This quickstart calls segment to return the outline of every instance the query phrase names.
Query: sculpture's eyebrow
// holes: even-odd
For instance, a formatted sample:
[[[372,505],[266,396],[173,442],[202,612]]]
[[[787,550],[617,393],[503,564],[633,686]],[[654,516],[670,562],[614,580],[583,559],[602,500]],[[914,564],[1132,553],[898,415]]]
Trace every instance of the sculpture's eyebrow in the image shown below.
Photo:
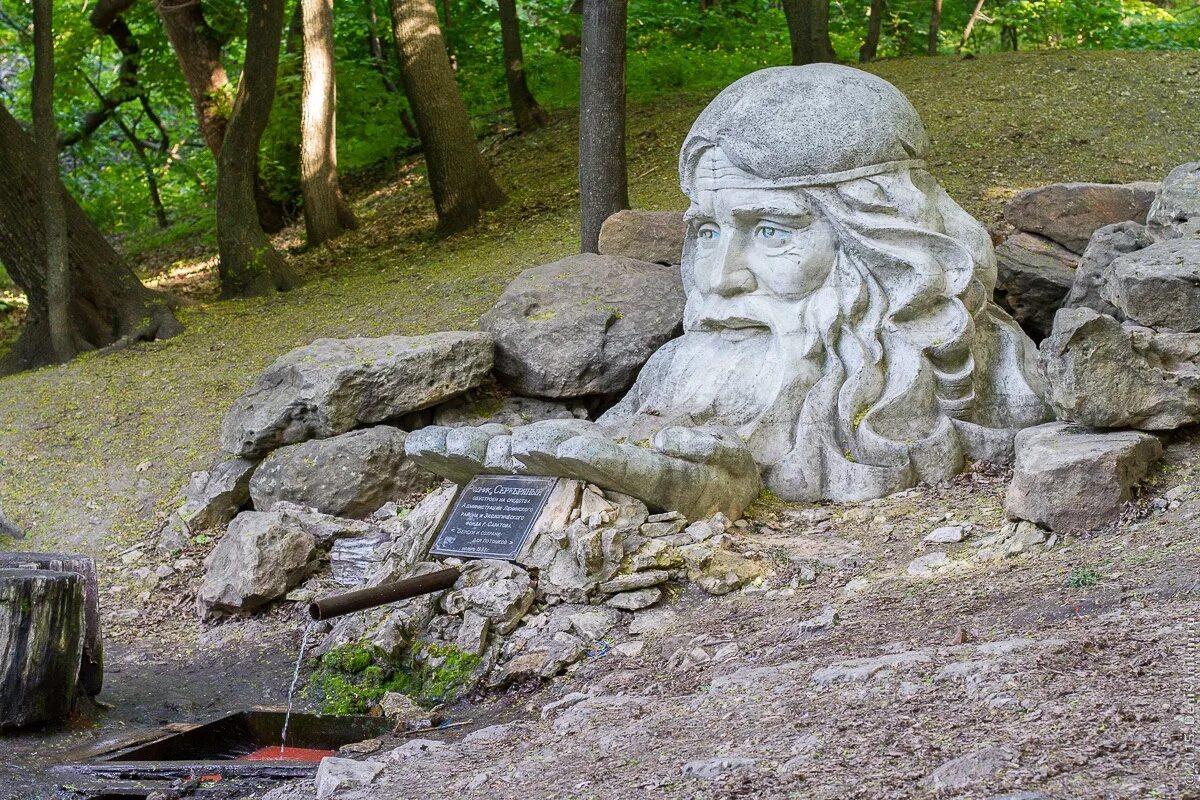
[[[684,221],[690,221],[698,219],[709,219],[712,217],[698,206],[693,205],[688,208],[684,215]]]
[[[772,218],[780,218],[792,220],[803,220],[811,215],[811,210],[802,206],[794,206],[787,208],[776,205],[751,205],[749,206],[741,206],[733,208],[730,213],[735,217]]]

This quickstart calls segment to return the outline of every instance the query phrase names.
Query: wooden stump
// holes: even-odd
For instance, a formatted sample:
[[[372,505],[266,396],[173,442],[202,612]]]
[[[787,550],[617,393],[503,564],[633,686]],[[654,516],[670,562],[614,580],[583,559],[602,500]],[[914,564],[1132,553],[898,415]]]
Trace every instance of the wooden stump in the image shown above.
[[[58,572],[77,572],[83,580],[85,600],[85,621],[84,648],[79,677],[79,688],[90,696],[98,695],[103,685],[103,645],[99,606],[98,577],[93,559],[85,556],[57,553],[27,552],[0,552],[0,569],[40,569]]]
[[[85,624],[83,579],[77,573],[19,569],[0,569],[0,729],[34,726],[63,720],[72,712],[82,656]]]

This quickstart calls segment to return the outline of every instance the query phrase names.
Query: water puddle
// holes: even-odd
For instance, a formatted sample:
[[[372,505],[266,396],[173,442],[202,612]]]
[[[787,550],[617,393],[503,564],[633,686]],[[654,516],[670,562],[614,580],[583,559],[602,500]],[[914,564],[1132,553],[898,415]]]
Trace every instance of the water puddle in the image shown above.
[[[242,757],[238,761],[266,761],[283,760],[312,763],[318,763],[325,757],[336,755],[336,750],[296,747],[276,747],[273,745],[261,748]]]

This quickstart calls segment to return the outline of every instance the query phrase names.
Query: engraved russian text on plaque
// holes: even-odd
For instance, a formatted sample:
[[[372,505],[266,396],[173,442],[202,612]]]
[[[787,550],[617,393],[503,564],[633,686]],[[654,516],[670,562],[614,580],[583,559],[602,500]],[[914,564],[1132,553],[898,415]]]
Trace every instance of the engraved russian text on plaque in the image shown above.
[[[546,502],[557,479],[552,477],[477,475],[463,488],[430,551],[433,555],[511,560],[519,554]]]

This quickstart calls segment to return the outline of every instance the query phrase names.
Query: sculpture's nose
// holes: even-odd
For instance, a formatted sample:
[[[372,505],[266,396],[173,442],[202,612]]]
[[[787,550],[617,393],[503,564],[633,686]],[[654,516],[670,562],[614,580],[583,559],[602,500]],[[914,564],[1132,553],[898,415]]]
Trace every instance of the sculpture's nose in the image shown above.
[[[731,240],[720,255],[710,278],[712,291],[724,297],[754,291],[757,287],[756,281],[746,262],[744,248],[738,237],[731,237]]]

